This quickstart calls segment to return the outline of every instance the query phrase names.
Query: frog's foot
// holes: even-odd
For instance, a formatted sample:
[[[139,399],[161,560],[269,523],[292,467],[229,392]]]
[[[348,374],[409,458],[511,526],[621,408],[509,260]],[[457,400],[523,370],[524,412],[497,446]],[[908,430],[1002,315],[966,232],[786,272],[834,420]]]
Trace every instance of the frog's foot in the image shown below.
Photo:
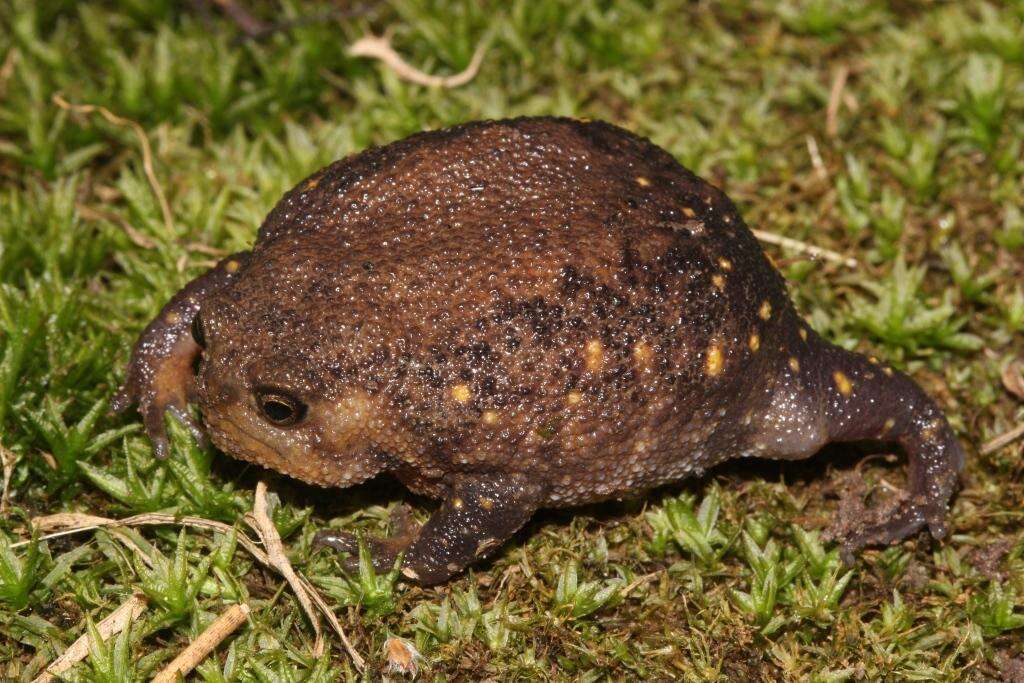
[[[393,567],[399,552],[403,552],[402,575],[422,585],[436,585],[463,571],[470,563],[486,556],[499,547],[527,521],[537,508],[541,491],[535,483],[518,476],[502,475],[478,475],[453,482],[449,496],[422,527],[406,530],[389,539],[369,541],[375,568],[384,571]],[[352,534],[319,533],[315,542],[358,555],[358,540]],[[357,568],[358,558],[350,561],[345,570]]]
[[[157,458],[167,457],[169,446],[163,415],[169,411],[192,431],[198,440],[204,439],[201,427],[189,414],[188,405],[194,378],[193,363],[201,351],[201,326],[195,323],[202,301],[231,278],[244,262],[248,254],[235,254],[221,261],[217,266],[191,282],[168,302],[157,317],[146,328],[133,348],[124,383],[112,399],[111,407],[114,412],[120,412],[137,403]]]
[[[911,536],[927,526],[933,538],[940,540],[948,534],[948,526],[945,521],[946,512],[944,507],[938,508],[905,500],[885,521],[856,525],[841,532],[838,537],[842,544],[840,552],[843,560],[848,565],[853,564],[856,552],[867,546],[881,546],[895,544]]]
[[[188,397],[193,379],[193,363],[201,349],[190,334],[191,321],[199,307],[195,302],[187,300],[173,300],[145,330],[133,350],[125,381],[112,400],[111,407],[115,412],[122,412],[132,405],[137,404],[156,456],[162,459],[168,455],[168,441],[163,415],[169,411],[195,434],[201,438],[200,428],[188,412]]]
[[[395,510],[393,522],[394,533],[386,538],[380,538],[363,536],[362,540],[369,552],[376,572],[385,572],[391,570],[400,554],[404,552],[420,533],[421,525],[416,522],[409,507],[403,504]],[[314,535],[314,545],[328,547],[349,554],[341,561],[345,571],[352,574],[359,573],[359,547],[360,535],[323,528]]]
[[[949,502],[958,484],[965,458],[963,449],[939,408],[912,379],[874,360],[830,346],[817,349],[814,356],[818,363],[816,395],[824,398],[826,427],[829,441],[873,441],[896,444],[906,453],[908,464],[907,495],[892,513],[860,523],[847,524],[841,535],[844,557],[849,560],[855,551],[870,545],[891,545],[927,527],[933,538],[940,540],[950,533],[946,520]]]
[[[403,559],[402,574],[422,585],[436,585],[463,571],[470,564],[489,555],[499,548],[530,518],[542,499],[542,490],[538,483],[525,476],[502,473],[485,475],[481,474],[468,475],[453,482],[449,496],[435,512],[406,551]]]

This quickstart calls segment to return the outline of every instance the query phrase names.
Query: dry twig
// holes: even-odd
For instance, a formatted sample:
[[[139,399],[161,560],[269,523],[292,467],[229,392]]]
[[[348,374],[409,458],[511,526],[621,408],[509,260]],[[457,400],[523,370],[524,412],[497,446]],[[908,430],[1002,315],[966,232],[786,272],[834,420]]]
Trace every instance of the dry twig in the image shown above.
[[[753,234],[761,241],[791,249],[798,252],[806,254],[812,258],[817,258],[841,264],[851,268],[856,268],[860,266],[857,260],[834,251],[813,245],[791,238],[759,230],[752,230]]]
[[[348,47],[348,54],[352,56],[373,58],[381,61],[402,79],[427,87],[438,86],[444,88],[457,88],[471,81],[478,73],[485,51],[486,40],[481,41],[475,51],[468,66],[460,73],[442,77],[425,73],[409,64],[392,48],[389,35],[379,36],[367,34]]]
[[[622,589],[619,595],[624,598],[636,588],[649,582],[660,574],[660,572],[653,572],[639,577]]]
[[[982,445],[979,451],[982,455],[987,455],[995,452],[1024,436],[1024,423],[994,438]]]
[[[183,679],[217,647],[220,643],[234,632],[241,624],[245,622],[250,612],[249,606],[245,603],[233,604],[216,619],[166,667],[152,679],[152,683],[173,683],[178,680],[179,675]]]
[[[245,515],[244,520],[259,536],[263,543],[270,565],[287,580],[300,604],[310,620],[315,633],[314,656],[319,657],[323,654],[323,637],[319,618],[311,602],[305,586],[296,573],[284,552],[283,544],[275,526],[269,516],[266,483],[259,481],[256,488],[253,512]]]
[[[816,174],[821,181],[828,181],[828,172],[822,158],[816,139],[812,135],[807,135],[805,139],[806,144],[811,161]]]
[[[2,488],[0,488],[0,512],[5,511],[8,503],[9,486],[14,467],[19,457],[12,451],[0,444],[0,463],[2,463]]]
[[[117,126],[130,128],[138,140],[141,150],[144,173],[160,208],[165,228],[168,235],[172,235],[174,231],[172,214],[168,202],[158,181],[154,170],[152,150],[146,133],[140,124],[135,121],[118,116],[105,107],[94,105],[73,104],[68,102],[59,94],[53,94],[52,101],[61,109],[85,115],[98,113],[110,123]]]
[[[228,250],[214,247],[197,242],[190,242],[185,244],[185,247],[190,250],[204,254],[217,257],[218,259],[227,255],[230,253]]]
[[[841,65],[836,72],[831,86],[829,99],[826,112],[826,134],[830,137],[835,137],[838,133],[838,115],[840,104],[844,101],[843,96],[845,87],[849,74],[849,67],[845,65]]]
[[[81,203],[76,203],[76,208],[83,218],[93,221],[102,220],[106,220],[112,223],[119,225],[131,241],[138,247],[146,249],[154,249],[158,246],[152,239],[136,230],[127,219],[117,214],[98,210]]]
[[[100,636],[105,640],[117,634],[129,626],[146,608],[146,598],[139,594],[133,594],[121,605],[95,626]],[[91,641],[89,634],[85,633],[80,637],[59,657],[52,662],[32,683],[50,683],[88,655]]]
[[[209,530],[227,534],[235,530],[232,526],[204,518],[188,516],[179,517],[163,513],[145,513],[117,520],[79,513],[59,513],[32,519],[33,526],[41,531],[62,529],[42,536],[38,540],[46,540],[80,532],[110,527],[130,527],[169,524]],[[311,602],[321,612],[338,636],[357,669],[361,671],[365,668],[365,661],[353,647],[332,609],[306,577],[299,576],[299,580]],[[237,541],[259,562],[268,567],[275,568],[267,554],[246,533],[237,533]],[[21,541],[10,546],[19,547],[31,541]]]

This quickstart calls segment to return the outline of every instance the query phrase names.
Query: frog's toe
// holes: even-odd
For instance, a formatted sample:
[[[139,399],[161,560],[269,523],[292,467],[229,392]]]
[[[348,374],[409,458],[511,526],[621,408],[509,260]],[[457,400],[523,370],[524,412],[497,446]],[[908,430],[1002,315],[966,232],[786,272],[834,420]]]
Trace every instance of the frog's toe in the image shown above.
[[[341,562],[343,569],[348,573],[359,573],[359,546],[360,538],[355,534],[328,529],[323,529],[316,533],[313,540],[314,546],[329,547],[348,554]],[[363,542],[369,551],[375,571],[384,572],[392,569],[398,557],[408,545],[408,540],[400,536],[385,538],[363,537]]]
[[[186,405],[173,404],[154,402],[143,410],[143,419],[145,430],[152,444],[155,457],[159,459],[165,459],[169,454],[170,445],[166,429],[165,414],[170,413],[179,422],[188,428],[194,439],[202,446],[208,442],[200,424],[192,416]]]
[[[352,533],[339,531],[331,529],[321,529],[315,533],[313,540],[314,546],[323,547],[328,547],[341,552],[345,552],[354,555],[358,555],[358,536]]]

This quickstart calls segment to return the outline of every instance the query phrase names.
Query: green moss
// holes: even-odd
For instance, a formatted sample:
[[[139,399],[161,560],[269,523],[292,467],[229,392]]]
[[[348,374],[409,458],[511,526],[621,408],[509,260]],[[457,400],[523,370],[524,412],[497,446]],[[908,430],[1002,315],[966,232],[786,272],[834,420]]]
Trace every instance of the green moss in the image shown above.
[[[246,3],[257,16],[293,25],[258,42],[245,40],[215,8],[207,16],[191,3],[0,0],[0,441],[12,463],[8,507],[0,526],[0,679],[26,680],[135,590],[151,596],[146,616],[71,672],[75,680],[142,680],[161,668],[229,603],[245,599],[253,608],[251,619],[201,667],[196,680],[334,680],[355,675],[341,649],[313,658],[311,628],[284,582],[224,536],[157,526],[126,532],[150,563],[104,531],[18,546],[26,518],[70,509],[110,517],[162,510],[232,521],[249,508],[257,474],[176,434],[173,458],[155,463],[133,416],[111,417],[103,408],[122,374],[128,347],[162,302],[218,256],[250,245],[259,222],[281,194],[301,178],[338,157],[421,130],[484,117],[557,113],[607,119],[649,136],[737,200],[749,224],[857,258],[857,269],[767,247],[789,278],[797,305],[818,330],[847,347],[870,351],[908,370],[944,405],[970,452],[963,490],[954,504],[952,537],[940,546],[921,540],[863,554],[854,569],[844,568],[822,536],[849,476],[864,479],[880,497],[904,476],[900,461],[858,460],[841,449],[807,463],[734,463],[694,482],[633,502],[542,514],[495,558],[441,589],[407,587],[396,574],[343,576],[338,556],[312,547],[313,532],[324,525],[365,533],[385,533],[389,509],[408,496],[395,486],[371,485],[328,497],[281,478],[270,483],[282,496],[273,516],[295,565],[317,580],[374,672],[384,667],[384,642],[397,635],[417,645],[428,680],[499,678],[750,680],[999,679],[1007,661],[1024,655],[1024,517],[1020,443],[981,456],[978,445],[1024,421],[1024,405],[1000,385],[1000,371],[1024,353],[1024,7],[1018,2],[914,3],[729,0],[716,3],[519,0],[492,3],[401,0],[367,7],[358,17],[323,19],[338,3],[256,0]],[[487,49],[479,75],[458,90],[426,88],[402,81],[378,63],[349,57],[344,47],[364,32],[391,29],[396,49],[426,71],[449,75],[465,68],[482,40]],[[135,120],[148,136],[156,178],[172,209],[166,221],[145,171],[139,140],[131,128],[56,106],[55,95]]]

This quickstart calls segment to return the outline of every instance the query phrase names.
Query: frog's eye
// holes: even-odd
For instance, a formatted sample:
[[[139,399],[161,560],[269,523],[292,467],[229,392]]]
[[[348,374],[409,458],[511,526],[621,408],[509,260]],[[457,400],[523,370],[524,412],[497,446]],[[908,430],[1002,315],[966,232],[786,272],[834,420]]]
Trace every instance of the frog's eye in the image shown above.
[[[198,311],[193,318],[191,329],[191,333],[194,340],[201,348],[205,348],[206,344],[205,333],[200,313]]]
[[[300,400],[276,388],[262,388],[255,391],[256,404],[263,416],[272,423],[279,426],[289,426],[299,423],[305,416],[308,407]]]

